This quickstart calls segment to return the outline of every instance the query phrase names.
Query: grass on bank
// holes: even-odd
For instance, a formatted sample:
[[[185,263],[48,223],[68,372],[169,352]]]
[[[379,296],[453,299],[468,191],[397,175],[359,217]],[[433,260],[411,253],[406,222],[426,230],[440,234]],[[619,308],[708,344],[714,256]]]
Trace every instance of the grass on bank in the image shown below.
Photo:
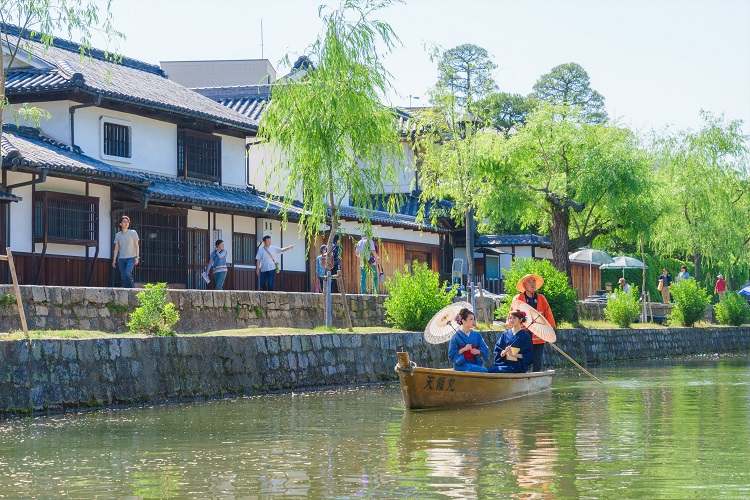
[[[264,328],[259,327],[240,329],[221,330],[197,334],[177,334],[178,337],[209,336],[255,336],[278,335],[313,335],[327,333],[349,334],[348,329],[319,327],[313,328],[276,328],[272,327]],[[35,330],[29,332],[32,339],[90,339],[115,337],[122,338],[144,338],[148,336],[141,334],[121,333],[117,334],[100,331],[66,330]],[[577,328],[596,329],[620,329],[614,322],[603,320],[581,320],[579,324],[575,325],[565,322],[558,324],[558,329],[573,329]],[[370,327],[355,327],[353,333],[358,334],[385,333],[403,333],[404,330],[386,327],[374,326]],[[13,331],[6,333],[0,332],[0,340],[20,340],[25,338],[22,331]],[[630,329],[661,329],[671,327],[652,323],[633,323]],[[505,330],[503,326],[499,325],[491,326],[481,322],[476,328],[481,331]],[[694,326],[701,328],[720,326],[701,321]]]

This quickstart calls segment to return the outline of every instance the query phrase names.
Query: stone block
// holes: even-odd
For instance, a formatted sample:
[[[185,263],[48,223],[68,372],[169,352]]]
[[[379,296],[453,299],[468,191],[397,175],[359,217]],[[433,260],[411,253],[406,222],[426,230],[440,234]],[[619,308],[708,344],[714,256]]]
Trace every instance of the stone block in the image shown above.
[[[31,286],[31,298],[33,302],[38,303],[43,303],[47,301],[46,287],[40,286]]]

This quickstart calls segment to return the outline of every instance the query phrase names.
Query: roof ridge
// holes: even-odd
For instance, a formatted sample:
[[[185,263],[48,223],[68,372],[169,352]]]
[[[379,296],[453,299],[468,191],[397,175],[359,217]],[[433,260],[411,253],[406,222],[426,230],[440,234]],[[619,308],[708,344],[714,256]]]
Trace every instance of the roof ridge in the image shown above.
[[[160,76],[166,79],[166,75],[160,66],[135,59],[119,55],[109,51],[93,47],[87,48],[78,43],[63,38],[59,38],[53,35],[54,40],[53,47],[71,52],[82,53],[95,59],[112,63],[115,56],[119,65],[155,74]],[[11,24],[1,23],[8,35],[33,41],[38,43],[42,43],[40,34],[35,32],[33,37],[31,30],[25,30],[21,36],[21,28]]]

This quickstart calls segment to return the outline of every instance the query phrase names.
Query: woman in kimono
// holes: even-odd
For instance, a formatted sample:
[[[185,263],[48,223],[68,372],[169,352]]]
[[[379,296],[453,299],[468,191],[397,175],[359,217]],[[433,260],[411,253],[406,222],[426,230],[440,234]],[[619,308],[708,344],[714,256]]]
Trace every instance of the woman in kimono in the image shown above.
[[[533,363],[534,355],[530,334],[523,327],[523,323],[526,319],[526,315],[522,311],[514,310],[509,313],[507,323],[511,328],[503,333],[496,345],[494,349],[495,359],[494,365],[489,369],[489,373],[525,373]]]
[[[475,316],[469,309],[463,308],[456,317],[455,320],[459,328],[450,340],[448,354],[449,359],[455,371],[487,372],[487,368],[483,366],[485,361],[489,356],[489,348],[480,333],[472,329],[475,325]]]

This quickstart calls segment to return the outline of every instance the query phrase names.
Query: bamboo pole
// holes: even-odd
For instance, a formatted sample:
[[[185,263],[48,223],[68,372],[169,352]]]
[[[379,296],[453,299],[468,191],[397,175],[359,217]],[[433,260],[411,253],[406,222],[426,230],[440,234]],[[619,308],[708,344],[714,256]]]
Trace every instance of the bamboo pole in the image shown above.
[[[553,343],[548,343],[555,349],[569,360],[577,367],[590,377],[597,381],[601,384],[604,384],[601,380],[593,375],[584,368],[572,358],[563,351]]]
[[[6,247],[6,256],[0,256],[0,260],[6,260],[8,263],[14,290],[15,297],[20,317],[21,325],[26,338],[30,340],[26,319],[18,282],[12,254],[10,247]]]

